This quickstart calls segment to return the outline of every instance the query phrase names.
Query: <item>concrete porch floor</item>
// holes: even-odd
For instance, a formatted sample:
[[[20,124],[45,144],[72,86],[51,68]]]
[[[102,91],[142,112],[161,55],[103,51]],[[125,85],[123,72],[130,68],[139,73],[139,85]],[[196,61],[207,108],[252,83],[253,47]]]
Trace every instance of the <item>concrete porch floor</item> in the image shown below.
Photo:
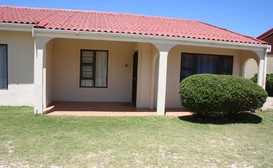
[[[58,102],[54,102],[44,110],[44,114],[54,116],[155,116],[156,114],[156,109],[141,108],[141,109],[136,108],[133,104],[129,103],[119,103],[113,102],[115,103],[97,102],[62,102],[56,101]],[[192,113],[186,111],[185,109],[181,108],[169,108],[171,109],[166,109],[166,114],[164,115],[171,116],[183,116],[192,115]]]

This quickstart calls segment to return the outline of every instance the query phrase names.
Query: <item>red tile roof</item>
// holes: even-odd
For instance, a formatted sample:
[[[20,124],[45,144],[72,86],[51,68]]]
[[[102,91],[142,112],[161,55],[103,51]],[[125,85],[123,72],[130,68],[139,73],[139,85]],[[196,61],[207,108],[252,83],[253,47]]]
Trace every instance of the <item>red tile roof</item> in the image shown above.
[[[100,32],[111,33],[134,34],[142,35],[161,36],[174,37],[194,39],[198,39],[220,41],[240,43],[259,44],[266,44],[266,42],[221,28],[195,20],[190,20],[170,18],[155,17],[139,15],[101,12],[71,10],[34,8],[18,7],[4,6],[0,6],[0,23],[35,24],[37,28],[61,30],[83,31]]]

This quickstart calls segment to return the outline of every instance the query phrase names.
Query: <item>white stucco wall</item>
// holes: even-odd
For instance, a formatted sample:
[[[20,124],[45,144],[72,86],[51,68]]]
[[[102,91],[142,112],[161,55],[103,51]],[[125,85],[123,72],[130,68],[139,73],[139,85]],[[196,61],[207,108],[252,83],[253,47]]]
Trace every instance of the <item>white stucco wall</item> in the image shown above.
[[[268,54],[268,59],[267,62],[268,60],[267,65],[267,73],[273,73],[273,54],[269,55]]]
[[[229,55],[233,56],[233,75],[242,76],[242,62],[241,57],[246,57],[243,52],[237,50],[223,49],[217,49],[201,47],[181,46],[176,46],[169,52],[168,59],[167,85],[166,104],[166,108],[179,108],[181,107],[178,88],[180,80],[181,52],[210,54]],[[138,78],[137,107],[142,108],[147,108],[151,107],[151,102],[156,109],[157,96],[157,92],[158,58],[157,51],[153,45],[149,44],[138,44],[139,58],[139,63]],[[153,61],[155,61],[154,83],[152,82],[153,78],[152,79],[153,69]],[[150,91],[154,88],[154,92]]]
[[[135,43],[116,42],[106,41],[84,40],[62,39],[54,39],[53,77],[53,101],[82,101],[105,102],[131,102],[132,74],[132,65]],[[79,87],[80,75],[80,49],[101,50],[109,50],[108,61],[108,88],[83,88]]]
[[[258,74],[258,66],[257,61],[254,60],[254,59],[251,59],[247,60],[247,61],[245,65],[244,77],[248,79],[252,78],[257,72]],[[268,54],[267,61],[267,74],[273,73],[273,54]]]
[[[46,56],[44,59],[44,82],[45,80],[44,87],[44,104],[43,102],[44,107],[46,107],[52,103],[53,99],[53,78],[54,70],[53,66],[54,50],[54,40],[50,40],[46,45]]]
[[[258,66],[257,62],[253,59],[248,59],[245,64],[245,68],[243,76],[245,76],[243,77],[249,79],[252,78],[258,71]]]
[[[133,54],[137,49],[139,53],[137,97],[137,107],[142,108],[156,107],[158,63],[158,54],[156,48],[152,44],[142,43],[117,42],[109,41],[87,40],[65,39],[54,39],[46,44],[44,71],[44,78],[46,82],[44,88],[44,105],[48,105],[53,101],[82,101],[105,102],[131,102],[132,84],[132,72]],[[25,105],[34,106],[34,42],[31,33],[6,31],[0,31],[0,44],[8,44],[8,79],[9,85],[7,90],[0,90],[0,105]],[[245,61],[248,57],[254,57],[253,53],[227,49],[217,49],[201,47],[181,46],[176,46],[169,51],[168,62],[167,83],[166,108],[174,108],[181,107],[179,97],[178,88],[180,77],[181,52],[227,55],[234,55],[233,74],[240,76],[245,72],[241,71]],[[108,63],[108,88],[83,88],[79,87],[80,75],[80,49],[101,50],[109,50]],[[273,65],[273,59],[269,58],[268,71]],[[270,68],[270,62],[272,62],[272,66]]]
[[[0,105],[10,105],[14,106],[23,105],[33,106],[34,104],[34,62],[34,42],[31,33],[24,32],[6,31],[0,31],[0,44],[8,44],[8,89],[4,90],[0,90]]]
[[[137,104],[136,106],[140,108],[146,108],[150,107],[151,96],[151,92],[152,72],[152,57],[153,59],[152,50],[153,46],[151,44],[141,43],[143,44],[139,44],[138,53],[138,76],[137,95]]]

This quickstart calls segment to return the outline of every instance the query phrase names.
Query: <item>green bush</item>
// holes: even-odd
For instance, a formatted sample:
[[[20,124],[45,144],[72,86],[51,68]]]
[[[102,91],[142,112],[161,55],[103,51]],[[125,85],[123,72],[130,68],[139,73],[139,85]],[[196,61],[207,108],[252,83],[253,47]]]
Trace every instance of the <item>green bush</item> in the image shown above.
[[[183,106],[189,110],[196,113],[201,116],[205,116],[208,114],[216,114],[227,115],[231,116],[240,112],[256,110],[256,109],[261,108],[265,101],[266,101],[267,95],[266,91],[261,87],[254,83],[250,80],[235,76],[227,75],[200,74],[199,74],[193,75],[183,80],[180,84],[180,99]]]
[[[272,74],[267,74],[266,77],[266,88],[265,88],[268,94],[268,96],[273,96],[273,74],[271,73]],[[257,83],[257,74],[255,74],[254,77],[251,78],[252,81],[256,83]]]

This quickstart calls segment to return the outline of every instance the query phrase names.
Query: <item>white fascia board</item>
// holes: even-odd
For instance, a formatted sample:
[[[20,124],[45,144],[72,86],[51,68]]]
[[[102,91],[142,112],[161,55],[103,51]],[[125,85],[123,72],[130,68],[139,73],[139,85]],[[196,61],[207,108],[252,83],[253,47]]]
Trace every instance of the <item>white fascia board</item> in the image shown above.
[[[116,41],[136,42],[151,43],[161,43],[179,45],[197,46],[204,47],[218,48],[235,49],[245,50],[264,51],[266,50],[268,53],[271,49],[271,45],[257,44],[241,43],[209,40],[196,39],[184,38],[175,37],[157,36],[146,35],[128,34],[114,33],[96,32],[80,31],[60,30],[44,29],[40,29],[34,28],[34,36],[49,37],[60,38],[83,39],[97,40]]]
[[[272,48],[270,44],[269,46],[271,47],[267,48],[266,52],[271,52]]]
[[[23,31],[32,32],[32,30],[35,25],[31,24],[27,24],[11,23],[0,23],[0,30],[15,31]]]

